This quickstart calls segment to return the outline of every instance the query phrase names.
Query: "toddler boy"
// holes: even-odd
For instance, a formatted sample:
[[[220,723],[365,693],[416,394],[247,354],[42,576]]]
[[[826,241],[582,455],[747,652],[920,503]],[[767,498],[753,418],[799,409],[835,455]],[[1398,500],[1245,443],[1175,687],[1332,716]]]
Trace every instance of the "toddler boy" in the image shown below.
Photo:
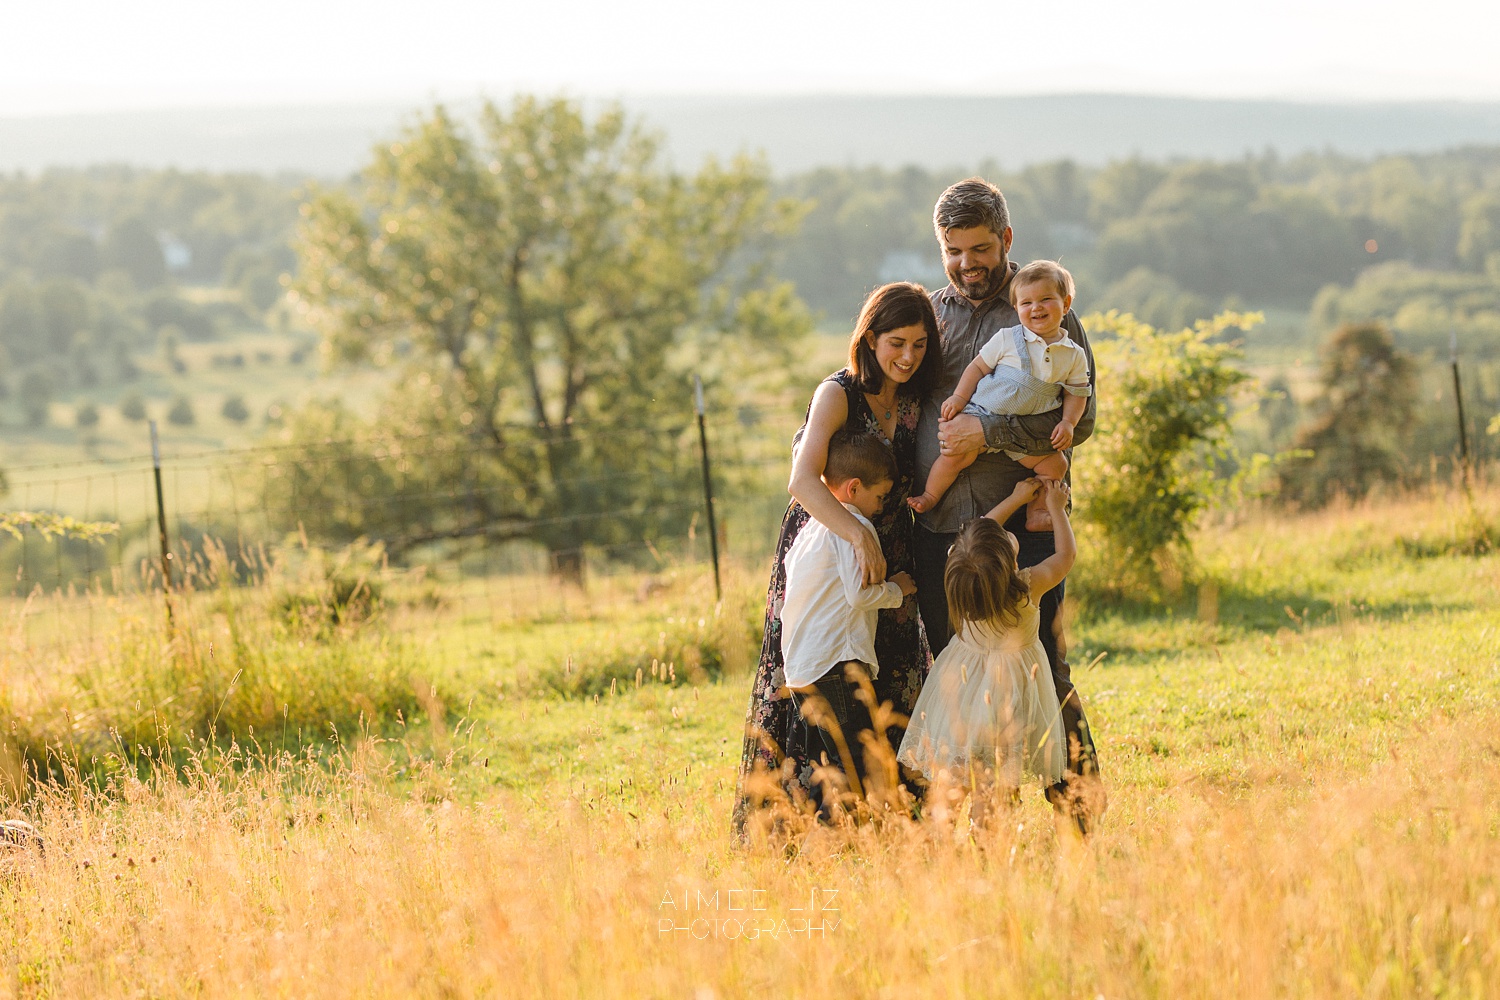
[[[1072,304],[1075,284],[1070,273],[1054,261],[1035,261],[1019,269],[1011,283],[1010,298],[1022,323],[1000,331],[984,345],[962,375],[953,394],[940,405],[941,419],[949,420],[964,412],[986,415],[990,413],[1027,414],[1048,412],[1061,406],[1062,415],[1050,441],[1055,451],[1040,457],[1007,450],[1006,454],[1044,479],[1062,480],[1070,465],[1063,451],[1071,447],[1074,427],[1083,414],[1091,391],[1086,353],[1060,326]],[[915,511],[924,512],[936,505],[961,471],[976,459],[978,450],[940,457],[932,466],[923,494],[907,501]],[[1027,531],[1051,531],[1052,525],[1044,504],[1035,499],[1027,506]]]

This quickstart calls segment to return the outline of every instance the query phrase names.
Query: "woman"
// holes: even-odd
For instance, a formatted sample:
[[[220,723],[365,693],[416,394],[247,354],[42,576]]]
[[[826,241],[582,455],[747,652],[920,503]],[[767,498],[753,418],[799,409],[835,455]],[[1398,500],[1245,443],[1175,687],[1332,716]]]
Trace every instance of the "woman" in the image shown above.
[[[897,572],[912,572],[913,515],[906,502],[915,478],[915,440],[921,402],[942,367],[936,318],[926,290],[913,283],[892,283],[875,290],[866,300],[851,337],[848,366],[821,382],[814,396],[804,424],[794,440],[793,465],[788,489],[793,498],[782,522],[768,594],[763,645],[752,689],[742,755],[740,784],[733,815],[735,835],[743,839],[751,812],[766,801],[774,781],[794,796],[811,791],[815,761],[808,759],[806,747],[791,738],[797,711],[784,682],[780,614],[785,595],[785,555],[810,516],[855,546],[869,586]],[[831,437],[845,428],[876,434],[894,449],[899,475],[873,523],[880,538],[878,545],[828,489],[821,478]],[[932,660],[913,594],[899,608],[880,610],[874,642],[880,670],[874,682],[876,703],[890,702],[894,711],[907,716],[916,700]],[[889,726],[885,733],[892,749],[899,745],[905,727]]]

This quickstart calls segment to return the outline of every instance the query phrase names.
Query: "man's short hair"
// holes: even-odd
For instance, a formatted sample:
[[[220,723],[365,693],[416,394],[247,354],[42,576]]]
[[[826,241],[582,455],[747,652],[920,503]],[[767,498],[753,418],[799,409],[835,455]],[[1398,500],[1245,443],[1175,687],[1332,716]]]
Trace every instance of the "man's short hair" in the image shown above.
[[[935,206],[933,219],[936,236],[941,243],[948,229],[984,227],[1000,236],[1010,227],[1010,216],[1005,198],[996,186],[976,176],[953,184],[942,193]]]
[[[869,432],[845,430],[835,434],[830,440],[823,478],[831,486],[837,486],[856,478],[869,488],[886,481],[894,482],[898,475],[896,460],[889,446]]]
[[[1074,280],[1070,273],[1057,262],[1048,260],[1038,260],[1021,267],[1011,279],[1010,290],[1010,301],[1014,306],[1018,288],[1040,282],[1051,282],[1062,297],[1073,297],[1076,293]]]

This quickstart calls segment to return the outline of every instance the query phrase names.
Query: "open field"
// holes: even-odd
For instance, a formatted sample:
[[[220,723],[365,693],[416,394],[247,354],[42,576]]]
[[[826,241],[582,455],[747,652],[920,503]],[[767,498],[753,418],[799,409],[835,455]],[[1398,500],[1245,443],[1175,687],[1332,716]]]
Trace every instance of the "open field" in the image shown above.
[[[1058,829],[1033,791],[999,832],[973,838],[962,819],[803,838],[796,853],[734,849],[726,833],[762,585],[759,568],[736,571],[718,609],[702,572],[688,567],[643,597],[620,581],[562,621],[543,609],[502,631],[458,602],[425,604],[393,583],[391,609],[370,624],[287,625],[262,590],[206,591],[180,609],[177,637],[165,636],[157,606],[102,605],[92,636],[27,638],[13,611],[0,657],[0,708],[9,718],[11,805],[46,834],[46,853],[14,852],[0,864],[0,996],[956,996],[1129,997],[1494,995],[1500,968],[1500,556],[1461,554],[1469,513],[1461,497],[1440,493],[1298,517],[1270,510],[1206,528],[1198,540],[1204,585],[1171,608],[1105,606],[1076,594],[1072,660],[1099,742],[1111,803],[1099,833],[1085,844]],[[21,737],[62,749],[55,784],[25,783],[14,763]],[[1490,490],[1477,510],[1500,521],[1500,494]]]

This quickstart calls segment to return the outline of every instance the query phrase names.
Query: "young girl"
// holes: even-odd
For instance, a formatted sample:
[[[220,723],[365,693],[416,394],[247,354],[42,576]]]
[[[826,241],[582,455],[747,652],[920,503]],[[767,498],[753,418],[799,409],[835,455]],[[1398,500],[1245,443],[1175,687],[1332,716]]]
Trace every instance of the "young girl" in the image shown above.
[[[990,804],[997,791],[1013,800],[1025,774],[1036,775],[1046,787],[1062,778],[1067,756],[1059,705],[1046,653],[1038,638],[1040,597],[1065,577],[1075,558],[1075,542],[1066,513],[1068,487],[1060,481],[1030,479],[1018,485],[1012,495],[987,515],[964,524],[949,554],[944,580],[950,618],[957,633],[937,659],[917,701],[898,753],[899,761],[932,779],[943,769],[957,782],[976,791],[970,814],[975,825],[983,825]],[[1001,525],[1041,490],[1054,527],[1055,554],[1036,566],[1018,570],[1016,537]]]

